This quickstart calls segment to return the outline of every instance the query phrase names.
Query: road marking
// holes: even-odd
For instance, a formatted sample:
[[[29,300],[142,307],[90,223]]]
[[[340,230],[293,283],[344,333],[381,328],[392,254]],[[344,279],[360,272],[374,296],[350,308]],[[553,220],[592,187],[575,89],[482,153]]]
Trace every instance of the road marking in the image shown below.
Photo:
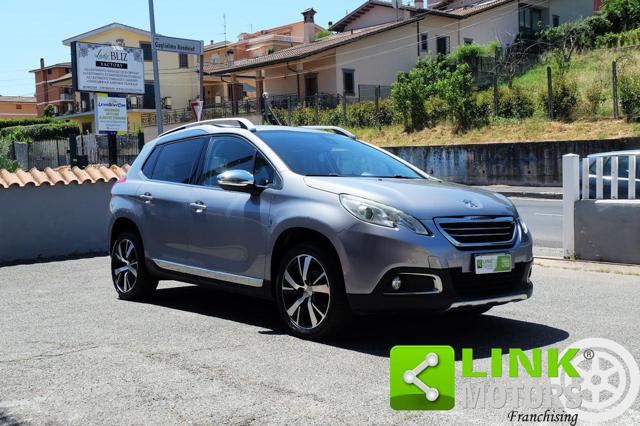
[[[538,213],[534,213],[534,215],[544,216],[548,216],[561,217],[564,215],[560,214],[552,214]]]

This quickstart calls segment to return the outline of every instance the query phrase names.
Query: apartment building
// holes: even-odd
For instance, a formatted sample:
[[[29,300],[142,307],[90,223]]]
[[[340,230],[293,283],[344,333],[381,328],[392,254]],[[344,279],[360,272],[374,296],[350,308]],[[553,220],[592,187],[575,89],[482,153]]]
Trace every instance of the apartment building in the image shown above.
[[[0,120],[9,119],[33,118],[38,116],[36,105],[36,97],[10,96],[0,96]]]
[[[73,91],[67,87],[62,87],[54,86],[55,83],[70,77],[71,67],[71,62],[58,63],[46,66],[44,58],[40,58],[40,67],[29,71],[34,74],[37,104],[37,115],[42,116],[47,105],[52,105],[56,115],[62,115],[74,112],[74,106]]]

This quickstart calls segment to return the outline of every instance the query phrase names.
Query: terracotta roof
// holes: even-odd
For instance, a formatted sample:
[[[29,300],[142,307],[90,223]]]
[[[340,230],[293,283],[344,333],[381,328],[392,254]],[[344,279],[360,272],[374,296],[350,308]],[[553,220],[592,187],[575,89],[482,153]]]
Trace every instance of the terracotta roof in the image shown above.
[[[30,70],[29,72],[32,73],[44,70],[55,68],[69,68],[72,66],[71,62],[61,62],[63,63],[58,63],[46,66],[43,68],[38,68]]]
[[[0,102],[22,103],[36,103],[36,99],[35,97],[13,96],[0,96]]]
[[[456,8],[449,10],[444,10],[444,12],[462,17],[468,17],[499,6],[515,1],[516,0],[482,0],[484,1],[479,1],[475,4],[469,6]]]
[[[335,34],[320,39],[312,43],[300,45],[281,50],[271,54],[254,58],[235,61],[234,65],[220,67],[221,64],[216,64],[215,68],[212,67],[212,71],[207,71],[207,66],[205,66],[205,72],[216,75],[276,64],[304,58],[310,56],[344,45],[369,36],[409,24],[418,20],[422,17],[420,16],[406,20],[382,24],[348,32]]]
[[[112,180],[116,180],[126,175],[130,167],[128,164],[120,167],[114,165],[110,167],[103,165],[92,165],[82,169],[75,167],[64,166],[54,169],[47,167],[43,171],[33,168],[27,172],[19,168],[14,174],[4,169],[0,169],[0,188],[9,188],[13,186],[24,187],[29,185],[34,186],[48,185],[53,186],[59,184],[67,185],[73,183],[81,184],[84,183],[94,183],[98,181],[108,182]]]

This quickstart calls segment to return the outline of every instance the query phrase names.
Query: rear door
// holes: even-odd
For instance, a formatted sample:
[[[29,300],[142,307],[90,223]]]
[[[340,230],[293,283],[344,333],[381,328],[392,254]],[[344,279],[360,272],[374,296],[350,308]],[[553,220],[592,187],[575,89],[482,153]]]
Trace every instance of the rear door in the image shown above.
[[[138,189],[138,196],[143,204],[144,219],[141,224],[146,253],[161,266],[167,267],[166,262],[183,265],[188,264],[190,255],[189,236],[192,209],[190,204],[194,197],[195,187],[191,184],[202,150],[208,139],[203,137],[180,140],[156,146],[143,168],[143,173],[148,179]]]
[[[211,139],[204,154],[195,192],[191,201],[202,204],[203,208],[192,210],[193,227],[191,237],[193,266],[207,270],[210,277],[245,285],[261,286],[264,273],[266,244],[266,238],[269,222],[270,193],[268,189],[256,195],[247,193],[224,190],[217,185],[217,175],[228,170],[244,170],[254,174],[255,182],[267,187],[274,183],[275,171],[250,142],[241,137],[233,135],[217,135]]]

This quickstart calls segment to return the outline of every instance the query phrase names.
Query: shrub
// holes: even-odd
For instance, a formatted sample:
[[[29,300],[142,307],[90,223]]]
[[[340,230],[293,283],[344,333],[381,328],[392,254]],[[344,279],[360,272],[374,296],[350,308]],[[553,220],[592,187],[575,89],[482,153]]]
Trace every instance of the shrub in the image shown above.
[[[338,108],[331,108],[320,111],[320,124],[322,125],[339,126],[343,125],[343,116],[341,108],[337,107]]]
[[[296,109],[292,111],[292,125],[296,126],[315,125],[316,123],[316,115],[315,108],[306,107],[302,107]]]
[[[558,78],[553,83],[552,99],[553,103],[553,115],[555,119],[566,121],[572,121],[578,101],[578,94],[576,82],[570,82],[563,78]],[[548,106],[548,95],[546,90],[541,94],[540,98],[543,108],[547,114],[549,113]]]
[[[621,77],[619,81],[620,99],[621,106],[624,113],[626,115],[627,121],[638,120],[640,117],[640,75],[636,74],[637,75],[626,75]]]
[[[607,33],[596,38],[596,46],[602,48],[612,48],[636,45],[640,44],[640,29],[636,29],[621,33]]]
[[[0,120],[0,130],[9,127],[25,126],[39,124],[45,124],[49,123],[62,122],[53,118],[29,118],[27,119],[18,119]]]
[[[15,161],[8,158],[8,155],[10,147],[10,142],[8,141],[0,140],[0,169],[6,169],[10,172],[14,172],[18,166]]]
[[[55,109],[53,105],[49,104],[44,108],[43,113],[44,117],[53,117],[55,114]]]
[[[635,28],[640,25],[640,0],[604,0],[602,4],[602,9],[611,23],[612,22],[614,31],[625,31],[629,29]]]
[[[533,99],[519,86],[514,86],[511,88],[501,88],[499,92],[498,109],[498,116],[506,118],[517,118],[521,119],[531,117],[535,111],[535,105]]]
[[[416,131],[433,125],[433,117],[429,115],[427,105],[428,100],[437,95],[441,100],[445,100],[440,94],[440,88],[437,84],[439,81],[447,77],[450,73],[447,69],[446,64],[429,58],[419,61],[414,69],[407,73],[399,74],[397,80],[392,87],[392,102],[404,125],[405,131],[409,132]]]
[[[347,120],[349,125],[355,127],[371,127],[376,125],[375,114],[375,106],[373,102],[360,102],[347,106]]]
[[[56,122],[23,126],[7,127],[0,130],[0,139],[3,139],[16,142],[27,142],[41,140],[65,138],[72,135],[77,135],[81,132],[76,122],[68,121],[56,121]]]
[[[586,87],[585,94],[585,101],[586,111],[589,115],[593,117],[597,115],[600,106],[606,98],[604,91],[604,84],[602,80],[595,80],[590,84]]]

